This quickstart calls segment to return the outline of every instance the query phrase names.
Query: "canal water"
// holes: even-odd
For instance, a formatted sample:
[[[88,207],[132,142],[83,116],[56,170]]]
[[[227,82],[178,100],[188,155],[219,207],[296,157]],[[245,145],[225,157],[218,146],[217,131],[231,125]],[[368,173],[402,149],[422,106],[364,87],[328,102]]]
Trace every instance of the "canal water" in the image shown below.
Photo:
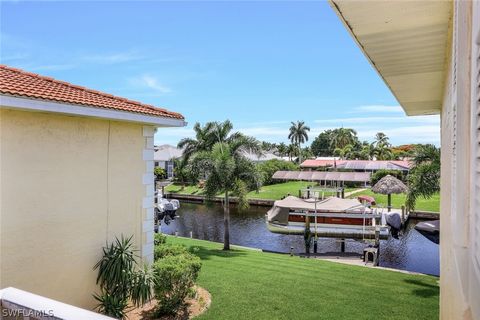
[[[387,240],[382,240],[380,244],[380,266],[405,270],[435,275],[439,275],[439,246],[424,237],[413,228],[418,221],[410,220],[408,224],[398,239],[391,238]],[[275,234],[268,231],[265,221],[265,215],[268,210],[267,207],[251,206],[247,211],[239,211],[232,205],[231,210],[231,223],[230,230],[231,244],[251,247],[278,252],[289,253],[292,246],[295,253],[304,253],[303,235],[289,235]],[[223,207],[218,204],[211,204],[207,205],[201,204],[181,203],[181,207],[177,212],[178,217],[168,225],[162,222],[161,231],[167,234],[173,234],[177,231],[179,236],[189,237],[191,231],[194,238],[218,242],[223,242]],[[340,243],[334,239],[326,238],[319,238],[318,247],[318,252],[340,252]],[[352,240],[346,240],[345,252],[362,253],[367,244]]]

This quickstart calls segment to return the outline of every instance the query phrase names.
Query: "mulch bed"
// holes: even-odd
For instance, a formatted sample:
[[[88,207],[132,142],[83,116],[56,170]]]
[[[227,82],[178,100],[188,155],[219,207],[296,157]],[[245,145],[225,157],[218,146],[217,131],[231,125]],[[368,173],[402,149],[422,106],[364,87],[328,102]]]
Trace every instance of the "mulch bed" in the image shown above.
[[[196,287],[196,293],[194,298],[189,298],[185,301],[186,303],[186,308],[180,310],[178,314],[169,316],[155,317],[153,316],[154,310],[157,304],[156,300],[152,300],[152,301],[146,304],[141,307],[133,309],[127,313],[127,319],[132,320],[184,320],[191,319],[203,313],[207,310],[211,303],[211,297],[210,293],[206,290],[200,287]]]

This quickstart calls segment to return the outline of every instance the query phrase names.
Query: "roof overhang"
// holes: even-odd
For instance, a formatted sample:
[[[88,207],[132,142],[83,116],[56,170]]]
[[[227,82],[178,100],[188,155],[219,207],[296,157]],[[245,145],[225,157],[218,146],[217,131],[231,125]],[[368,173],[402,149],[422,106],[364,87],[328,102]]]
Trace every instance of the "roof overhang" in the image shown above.
[[[447,51],[449,40],[449,29],[452,6],[451,1],[409,1],[405,0],[383,1],[363,1],[329,0],[330,4],[367,58],[383,79],[403,108],[408,115],[417,115],[438,114],[442,108]]]
[[[79,105],[62,103],[36,99],[31,99],[6,95],[0,94],[0,107],[2,108],[28,111],[49,112],[77,116],[92,117],[102,119],[133,122],[151,125],[158,127],[181,127],[186,126],[187,123],[182,119],[169,118],[142,114],[141,113],[127,112],[109,109],[104,109],[92,106]]]

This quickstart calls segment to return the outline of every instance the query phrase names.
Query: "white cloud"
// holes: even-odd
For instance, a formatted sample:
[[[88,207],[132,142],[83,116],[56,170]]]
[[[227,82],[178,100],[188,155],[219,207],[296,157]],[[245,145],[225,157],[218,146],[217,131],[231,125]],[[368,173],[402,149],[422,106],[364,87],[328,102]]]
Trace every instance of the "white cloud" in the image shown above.
[[[440,126],[434,125],[419,125],[415,126],[405,126],[394,128],[381,128],[373,130],[358,130],[358,136],[362,139],[370,139],[378,132],[383,132],[389,137],[391,141],[397,144],[404,143],[428,143],[439,144],[440,140]]]
[[[315,120],[314,123],[325,124],[334,124],[337,126],[347,124],[355,124],[355,125],[372,123],[375,124],[393,123],[436,123],[440,124],[440,120],[439,116],[432,116],[420,116],[408,117],[404,116],[380,117],[357,117],[345,118],[323,119]]]
[[[371,142],[377,132],[383,132],[389,137],[392,144],[396,145],[412,143],[427,143],[440,144],[440,125],[428,121],[425,123],[418,122],[408,123],[403,123],[403,125],[394,127],[388,123],[381,123],[373,125],[363,124],[351,127],[356,130],[360,140],[366,140]],[[246,127],[234,128],[234,131],[239,131],[247,135],[252,136],[258,139],[273,142],[288,142],[288,126],[263,125],[256,127]],[[190,128],[167,128],[163,129],[159,129],[155,137],[155,143],[160,144],[167,143],[175,145],[183,138],[188,137],[194,137],[194,131]],[[309,143],[323,131],[330,129],[339,128],[338,124],[332,123],[331,125],[321,126],[312,126],[309,135]]]
[[[161,83],[159,79],[157,77],[147,74],[143,74],[143,75],[129,79],[129,82],[133,85],[139,87],[148,88],[146,89],[152,90],[159,94],[167,94],[172,92],[171,88]]]
[[[397,106],[381,105],[363,105],[365,106],[360,106],[353,108],[352,112],[349,113],[402,113],[404,112],[401,106],[395,105]]]

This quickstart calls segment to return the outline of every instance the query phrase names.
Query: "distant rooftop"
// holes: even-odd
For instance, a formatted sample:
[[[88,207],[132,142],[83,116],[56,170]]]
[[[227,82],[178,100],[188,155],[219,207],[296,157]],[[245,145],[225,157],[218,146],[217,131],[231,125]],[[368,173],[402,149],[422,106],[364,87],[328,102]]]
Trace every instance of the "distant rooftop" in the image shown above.
[[[179,158],[182,156],[183,150],[171,145],[165,144],[163,145],[157,146],[153,149],[155,149],[154,157],[154,161],[170,161],[170,160]]]
[[[275,159],[280,160],[285,160],[281,157],[277,156],[274,154],[270,152],[266,152],[259,156],[257,154],[250,152],[244,152],[244,156],[248,159],[254,162],[261,162]]]

